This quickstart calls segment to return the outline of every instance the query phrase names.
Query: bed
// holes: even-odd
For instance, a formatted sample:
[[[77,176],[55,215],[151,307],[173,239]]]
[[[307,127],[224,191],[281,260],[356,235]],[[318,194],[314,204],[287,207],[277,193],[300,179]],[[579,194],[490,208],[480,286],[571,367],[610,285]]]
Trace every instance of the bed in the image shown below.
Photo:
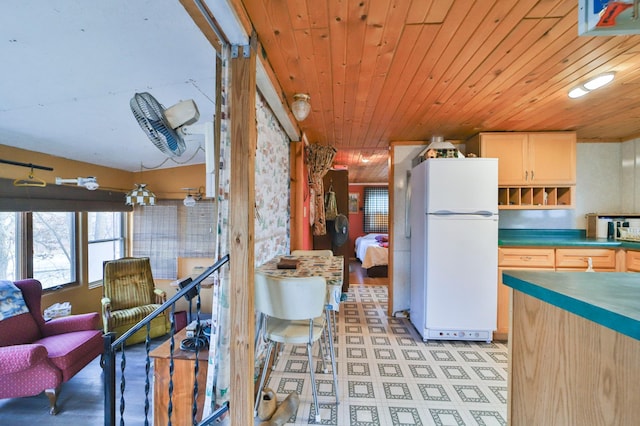
[[[355,244],[356,258],[362,263],[362,267],[366,269],[368,277],[386,277],[388,272],[388,234],[367,234],[367,235],[356,238]]]

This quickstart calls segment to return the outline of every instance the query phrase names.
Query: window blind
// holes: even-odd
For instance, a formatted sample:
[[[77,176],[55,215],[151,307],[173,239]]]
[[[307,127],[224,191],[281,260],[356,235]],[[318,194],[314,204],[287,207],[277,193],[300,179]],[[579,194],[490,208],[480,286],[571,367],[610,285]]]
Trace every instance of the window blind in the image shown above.
[[[389,209],[388,192],[388,188],[384,187],[364,187],[364,219],[363,230],[367,233],[388,233],[388,215]]]

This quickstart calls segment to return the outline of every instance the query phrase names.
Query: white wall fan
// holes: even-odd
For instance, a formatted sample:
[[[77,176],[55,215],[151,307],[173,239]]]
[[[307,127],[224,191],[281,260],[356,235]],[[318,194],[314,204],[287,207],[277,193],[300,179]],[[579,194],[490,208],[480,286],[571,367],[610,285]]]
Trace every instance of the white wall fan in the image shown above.
[[[184,137],[190,135],[200,135],[204,136],[206,178],[205,193],[206,197],[214,197],[215,192],[216,180],[214,137],[214,129],[213,122],[207,122],[195,125],[200,116],[197,106],[193,100],[182,101],[170,107],[166,108],[148,92],[135,93],[130,102],[131,109],[136,120],[147,136],[160,151],[172,157],[179,157],[185,152],[186,146]]]

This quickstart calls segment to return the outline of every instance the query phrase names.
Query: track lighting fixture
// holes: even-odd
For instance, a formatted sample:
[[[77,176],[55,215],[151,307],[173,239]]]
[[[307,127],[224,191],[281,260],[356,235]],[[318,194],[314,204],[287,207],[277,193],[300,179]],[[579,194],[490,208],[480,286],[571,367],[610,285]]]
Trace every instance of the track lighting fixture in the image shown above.
[[[75,184],[78,186],[82,186],[89,190],[95,190],[99,188],[99,185],[97,181],[96,177],[90,176],[85,178],[82,177],[65,179],[58,177],[55,178],[55,182],[57,185],[68,184]]]
[[[193,196],[190,191],[195,190],[195,188],[182,188],[182,190],[186,190],[188,193],[186,197],[184,198],[183,202],[184,206],[189,207],[195,206],[196,202],[202,200],[203,195],[200,188],[198,190]]]

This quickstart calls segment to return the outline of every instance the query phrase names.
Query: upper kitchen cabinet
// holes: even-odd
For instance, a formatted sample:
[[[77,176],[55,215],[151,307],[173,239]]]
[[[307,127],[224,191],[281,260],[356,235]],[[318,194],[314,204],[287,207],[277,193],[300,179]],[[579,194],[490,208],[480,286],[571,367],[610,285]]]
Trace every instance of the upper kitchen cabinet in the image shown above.
[[[575,185],[576,181],[576,134],[573,132],[555,132],[550,133],[528,133],[528,150],[529,184],[534,185]]]
[[[481,157],[498,158],[499,206],[505,208],[540,209],[545,208],[573,208],[576,177],[576,136],[574,132],[489,132],[478,134],[467,142],[467,152],[476,154]]]
[[[499,159],[499,185],[539,186],[544,185],[574,185],[576,180],[576,137],[574,132],[555,132],[533,133],[499,132],[501,133],[481,133],[471,139],[467,145],[467,152],[472,152],[479,156]]]

